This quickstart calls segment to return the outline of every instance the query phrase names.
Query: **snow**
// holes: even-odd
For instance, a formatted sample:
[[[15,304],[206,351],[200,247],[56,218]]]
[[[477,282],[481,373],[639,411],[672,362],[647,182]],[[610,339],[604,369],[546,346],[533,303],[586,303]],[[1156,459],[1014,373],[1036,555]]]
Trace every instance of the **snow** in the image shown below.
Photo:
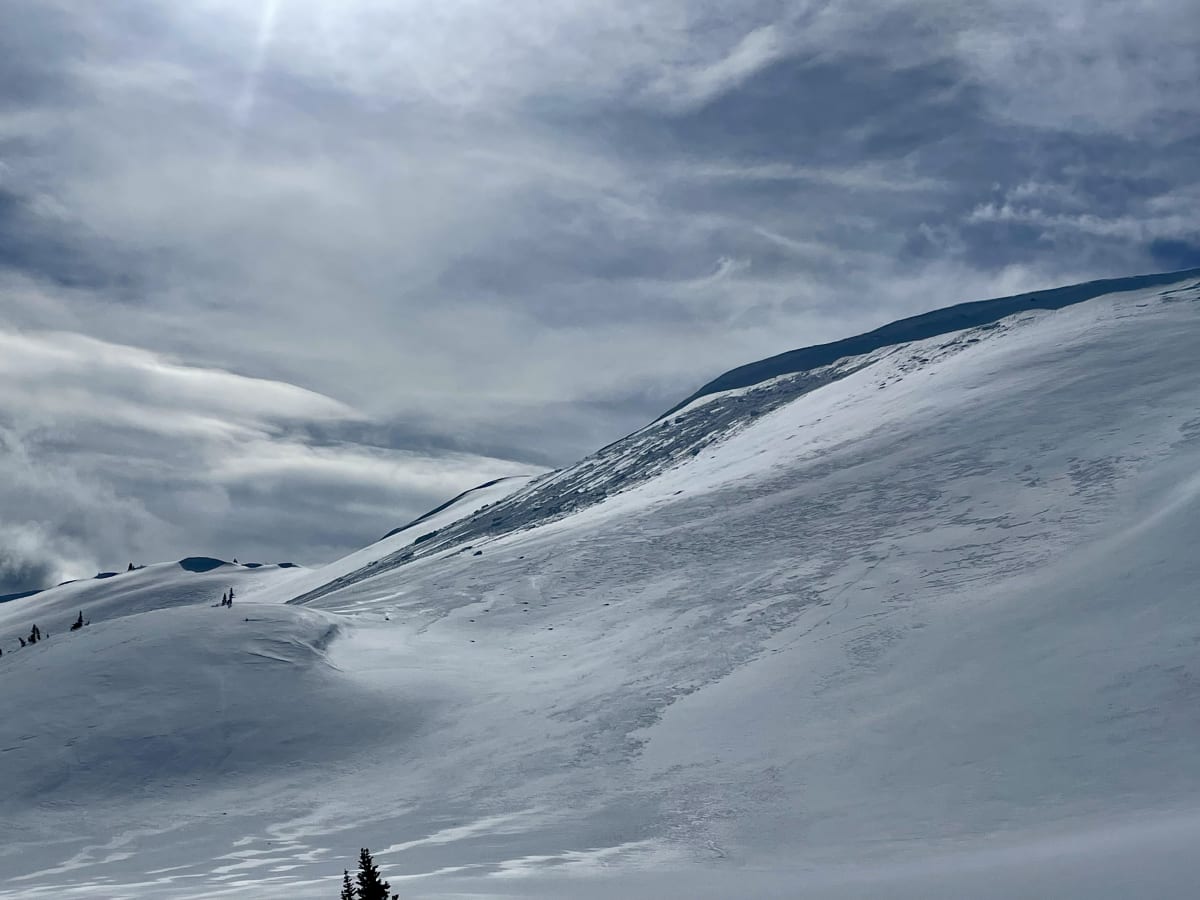
[[[100,577],[69,582],[54,588],[0,604],[0,646],[7,651],[37,623],[43,632],[67,632],[79,613],[94,623],[169,607],[219,603],[223,593],[232,587],[237,597],[263,590],[272,585],[285,586],[303,578],[306,570],[299,566],[274,564],[246,566],[214,559],[197,557],[175,562],[149,565]]]
[[[334,582],[349,574],[375,565],[380,561],[409,547],[423,538],[466,516],[509,496],[533,480],[533,476],[511,476],[493,481],[465,492],[451,502],[382,538],[378,541],[329,564],[308,571],[297,578],[284,583],[263,585],[262,589],[251,594],[255,599],[285,601]]]
[[[844,359],[969,329],[978,329],[1028,310],[1057,310],[1105,295],[1170,285],[1200,278],[1200,268],[1177,272],[1101,280],[985,301],[975,301],[935,310],[894,322],[867,333],[831,343],[795,350],[739,367],[720,376],[664,415],[669,416],[698,399],[716,393],[752,386],[783,375],[811,370]]]
[[[400,896],[419,898],[1130,897],[1192,897],[1200,866],[1191,850],[1200,834],[1200,610],[1194,537],[1200,529],[1200,288],[1195,279],[1096,297],[1061,309],[1024,312],[966,330],[884,348],[695,404],[562,472],[476,497],[328,568],[242,588],[233,611],[133,594],[135,572],[104,580],[103,621],[1,658],[0,815],[14,836],[0,847],[0,898],[332,897],[359,846],[370,846]],[[0,636],[26,619],[41,595],[0,605]]]

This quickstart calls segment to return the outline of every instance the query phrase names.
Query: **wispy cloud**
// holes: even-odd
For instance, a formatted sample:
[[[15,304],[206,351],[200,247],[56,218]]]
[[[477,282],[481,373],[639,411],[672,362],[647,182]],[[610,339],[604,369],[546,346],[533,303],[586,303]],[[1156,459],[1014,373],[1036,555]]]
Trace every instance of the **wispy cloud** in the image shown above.
[[[62,332],[0,333],[0,592],[32,589],[121,564],[123,560],[168,558],[190,552],[280,561],[300,550],[325,555],[374,540],[413,510],[430,507],[463,485],[535,467],[477,454],[442,452],[435,456],[362,443],[311,440],[312,432],[362,424],[362,415],[341,402],[289,384],[181,363],[156,352]]]
[[[648,95],[674,109],[686,109],[699,107],[739,86],[762,69],[786,56],[788,51],[788,45],[775,25],[769,24],[754,29],[743,35],[726,53],[715,60],[703,60],[695,64],[664,72],[648,89]]]

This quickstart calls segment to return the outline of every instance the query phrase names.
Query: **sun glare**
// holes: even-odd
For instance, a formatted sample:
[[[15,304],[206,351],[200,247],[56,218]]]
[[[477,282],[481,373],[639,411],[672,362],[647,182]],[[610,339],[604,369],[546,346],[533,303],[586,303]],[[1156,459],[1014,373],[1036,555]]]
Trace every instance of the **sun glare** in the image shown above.
[[[233,116],[236,128],[239,133],[243,131],[253,112],[258,90],[258,84],[269,52],[279,10],[283,0],[262,0],[253,52],[240,95],[234,107]]]

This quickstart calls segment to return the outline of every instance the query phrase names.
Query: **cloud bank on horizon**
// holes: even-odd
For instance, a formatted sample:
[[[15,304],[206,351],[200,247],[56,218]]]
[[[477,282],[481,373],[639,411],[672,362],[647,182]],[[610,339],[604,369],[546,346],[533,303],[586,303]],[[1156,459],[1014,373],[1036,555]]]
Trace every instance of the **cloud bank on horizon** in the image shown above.
[[[944,304],[1101,277],[1200,266],[1200,54],[1200,25],[1188,0],[942,3],[592,2],[572,4],[275,0],[80,5],[61,0],[0,0],[0,564],[0,594],[125,563],[194,553],[315,562],[360,545],[473,482],[565,462],[645,422],[724,369],[781,351],[837,338]]]

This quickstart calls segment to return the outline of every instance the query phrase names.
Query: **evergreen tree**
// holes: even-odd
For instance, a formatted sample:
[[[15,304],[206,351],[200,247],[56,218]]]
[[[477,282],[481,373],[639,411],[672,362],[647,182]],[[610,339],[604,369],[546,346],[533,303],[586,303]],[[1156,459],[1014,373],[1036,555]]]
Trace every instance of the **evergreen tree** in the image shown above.
[[[357,900],[358,894],[349,874],[348,870],[344,870],[343,875],[343,880],[342,891],[338,900]]]
[[[359,869],[357,876],[358,900],[397,900],[398,895],[390,894],[390,884],[382,879],[368,848],[362,848],[360,852]]]

